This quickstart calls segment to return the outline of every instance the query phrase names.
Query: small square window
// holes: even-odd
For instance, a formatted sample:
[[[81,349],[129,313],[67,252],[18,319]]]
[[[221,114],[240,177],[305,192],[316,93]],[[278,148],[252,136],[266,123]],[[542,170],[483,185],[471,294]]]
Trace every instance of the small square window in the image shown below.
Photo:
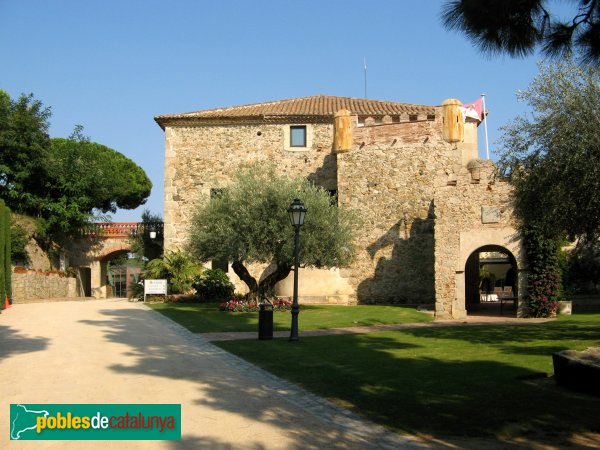
[[[306,126],[290,126],[290,147],[306,147]]]
[[[219,258],[221,259],[213,260],[211,262],[211,267],[214,271],[216,269],[220,269],[224,272],[227,273],[229,267],[227,258]]]

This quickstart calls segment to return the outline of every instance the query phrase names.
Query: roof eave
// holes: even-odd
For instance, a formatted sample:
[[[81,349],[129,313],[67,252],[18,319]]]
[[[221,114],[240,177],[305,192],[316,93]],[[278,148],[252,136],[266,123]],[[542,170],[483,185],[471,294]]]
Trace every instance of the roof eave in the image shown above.
[[[249,116],[233,116],[211,117],[193,117],[171,116],[157,116],[153,118],[164,131],[167,126],[199,126],[222,125],[257,124],[268,124],[279,123],[283,124],[294,123],[333,123],[334,118],[334,114],[325,114],[315,115],[303,114],[301,115],[271,115]]]

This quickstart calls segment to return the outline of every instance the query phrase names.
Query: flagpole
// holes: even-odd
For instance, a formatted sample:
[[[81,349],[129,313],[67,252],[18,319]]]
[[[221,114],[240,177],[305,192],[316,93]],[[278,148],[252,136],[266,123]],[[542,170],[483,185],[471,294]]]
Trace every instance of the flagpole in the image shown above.
[[[485,134],[486,152],[486,156],[489,161],[490,158],[489,147],[488,136],[487,117],[487,113],[485,99],[485,94],[481,94],[482,100],[483,112],[484,130]]]

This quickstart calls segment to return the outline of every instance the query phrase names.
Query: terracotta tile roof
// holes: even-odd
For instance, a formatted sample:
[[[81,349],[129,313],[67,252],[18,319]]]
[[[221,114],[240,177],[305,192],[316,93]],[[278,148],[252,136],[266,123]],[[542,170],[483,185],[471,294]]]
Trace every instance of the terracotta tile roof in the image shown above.
[[[331,117],[341,109],[348,109],[352,113],[364,117],[368,116],[379,117],[386,115],[415,114],[434,114],[434,106],[410,104],[395,102],[322,95],[313,96],[237,106],[203,110],[178,114],[156,116],[155,120],[163,127],[166,122],[178,122],[224,120],[259,119],[264,120],[297,117]]]

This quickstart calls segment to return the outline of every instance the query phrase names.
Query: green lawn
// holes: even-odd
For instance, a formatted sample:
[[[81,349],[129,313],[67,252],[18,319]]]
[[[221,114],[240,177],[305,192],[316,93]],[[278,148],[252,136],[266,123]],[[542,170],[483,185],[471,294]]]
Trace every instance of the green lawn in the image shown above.
[[[419,312],[413,307],[391,306],[354,306],[320,305],[308,306],[301,305],[299,319],[300,330],[308,330],[341,327],[386,324],[426,322],[433,319],[431,315]],[[247,313],[218,311],[218,304],[192,304],[156,303],[149,306],[187,328],[194,333],[247,331],[258,331],[258,312]],[[291,316],[289,311],[277,311],[273,313],[274,330],[290,330]]]
[[[484,436],[535,436],[542,432],[549,439],[561,439],[575,431],[600,431],[600,398],[573,393],[556,387],[552,379],[536,379],[536,374],[553,374],[551,352],[569,348],[578,350],[600,345],[600,313],[570,316],[561,316],[558,320],[543,324],[503,326],[439,327],[349,335],[301,338],[300,342],[291,343],[287,339],[232,341],[218,342],[219,346],[256,364],[277,375],[299,384],[320,395],[369,417],[373,420],[399,431],[414,434]]]

